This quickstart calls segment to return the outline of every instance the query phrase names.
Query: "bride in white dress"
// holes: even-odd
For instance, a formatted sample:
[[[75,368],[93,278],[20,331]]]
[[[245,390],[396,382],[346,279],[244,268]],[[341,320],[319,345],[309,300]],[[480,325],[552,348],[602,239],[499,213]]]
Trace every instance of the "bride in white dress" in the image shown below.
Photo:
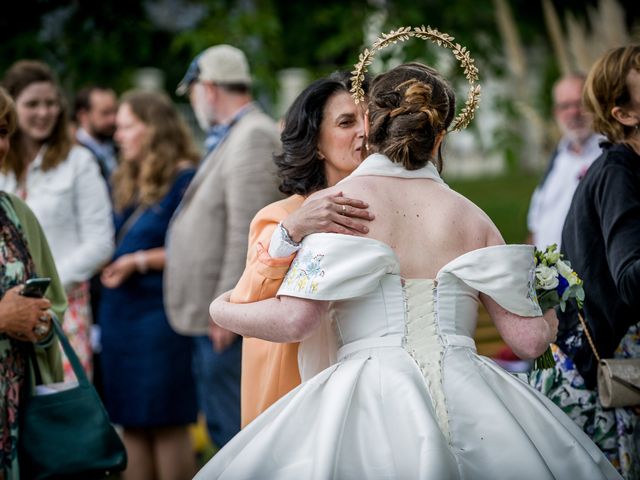
[[[456,110],[453,91],[437,72],[421,64],[405,64],[375,78],[368,106],[368,141],[371,154],[354,173],[333,189],[368,202],[376,217],[366,238],[325,233],[307,236],[275,300],[232,306],[224,296],[213,302],[210,313],[217,323],[238,333],[277,342],[303,341],[301,360],[307,365],[326,354],[316,332],[330,324],[338,348],[335,362],[300,385],[245,428],[200,471],[196,479],[574,479],[621,478],[599,450],[566,415],[542,395],[477,352],[473,341],[479,301],[485,305],[504,340],[522,359],[539,356],[556,336],[557,320],[552,312],[544,318],[535,297],[533,246],[506,245],[490,219],[468,200],[448,188],[440,178],[440,145]]]

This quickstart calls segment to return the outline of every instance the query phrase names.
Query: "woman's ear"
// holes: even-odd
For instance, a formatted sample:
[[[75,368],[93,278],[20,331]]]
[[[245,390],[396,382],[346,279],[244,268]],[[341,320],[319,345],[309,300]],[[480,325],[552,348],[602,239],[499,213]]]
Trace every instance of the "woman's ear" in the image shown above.
[[[629,127],[636,127],[640,123],[640,119],[633,115],[627,112],[624,108],[619,106],[616,106],[611,109],[611,114],[614,119],[623,125]]]

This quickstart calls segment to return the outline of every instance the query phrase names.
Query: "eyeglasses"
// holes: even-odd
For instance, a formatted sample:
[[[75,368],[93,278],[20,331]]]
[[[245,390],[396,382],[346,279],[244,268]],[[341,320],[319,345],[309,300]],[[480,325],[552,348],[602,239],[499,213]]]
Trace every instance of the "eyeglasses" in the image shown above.
[[[581,101],[575,101],[571,102],[563,102],[555,103],[554,108],[555,110],[560,111],[566,111],[574,108],[582,110],[583,109],[583,105]]]

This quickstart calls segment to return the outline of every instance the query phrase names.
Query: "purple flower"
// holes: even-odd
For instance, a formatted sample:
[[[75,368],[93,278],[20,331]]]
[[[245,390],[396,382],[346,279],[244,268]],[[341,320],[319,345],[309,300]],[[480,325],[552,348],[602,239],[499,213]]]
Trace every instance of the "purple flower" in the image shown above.
[[[557,287],[556,288],[558,295],[561,298],[564,292],[569,285],[568,281],[561,275],[558,275],[558,280],[559,282]]]

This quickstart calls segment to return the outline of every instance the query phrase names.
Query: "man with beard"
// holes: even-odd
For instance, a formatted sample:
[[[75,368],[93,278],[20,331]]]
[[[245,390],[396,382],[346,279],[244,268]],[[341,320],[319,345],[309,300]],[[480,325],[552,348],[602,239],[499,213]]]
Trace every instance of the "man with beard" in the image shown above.
[[[582,94],[585,78],[582,74],[574,74],[560,78],[553,86],[553,107],[554,117],[562,136],[552,156],[542,180],[533,193],[527,219],[530,236],[529,241],[541,249],[555,243],[560,247],[562,229],[575,189],[591,164],[601,153],[599,143],[603,138],[591,131],[591,116],[583,109]]]
[[[252,79],[247,58],[241,50],[229,45],[215,45],[205,50],[193,60],[177,90],[178,95],[187,95],[199,124],[207,133],[205,155],[172,220],[167,235],[167,249],[164,276],[164,300],[169,321],[174,330],[193,339],[193,371],[201,409],[205,415],[210,438],[220,448],[240,430],[240,384],[242,337],[211,322],[208,311],[211,300],[236,285],[245,267],[250,223],[255,214],[266,205],[280,199],[273,155],[282,151],[276,123],[254,102],[251,92]]]
[[[107,182],[117,164],[117,154],[113,141],[116,125],[117,98],[115,93],[112,89],[98,86],[91,86],[82,89],[77,94],[74,107],[74,113],[78,126],[76,137],[77,142],[91,151],[97,159],[101,173]]]
[[[117,166],[117,153],[113,139],[116,127],[117,98],[115,92],[109,88],[98,86],[90,86],[82,89],[77,93],[74,106],[74,117],[77,123],[76,142],[91,151],[96,159],[101,173],[107,184],[110,188],[109,178]],[[90,279],[90,298],[92,315],[94,322],[91,326],[91,341],[93,353],[93,381],[98,392],[102,394],[101,356],[100,326],[97,322],[98,318],[97,314],[101,295],[100,273],[99,272]]]

